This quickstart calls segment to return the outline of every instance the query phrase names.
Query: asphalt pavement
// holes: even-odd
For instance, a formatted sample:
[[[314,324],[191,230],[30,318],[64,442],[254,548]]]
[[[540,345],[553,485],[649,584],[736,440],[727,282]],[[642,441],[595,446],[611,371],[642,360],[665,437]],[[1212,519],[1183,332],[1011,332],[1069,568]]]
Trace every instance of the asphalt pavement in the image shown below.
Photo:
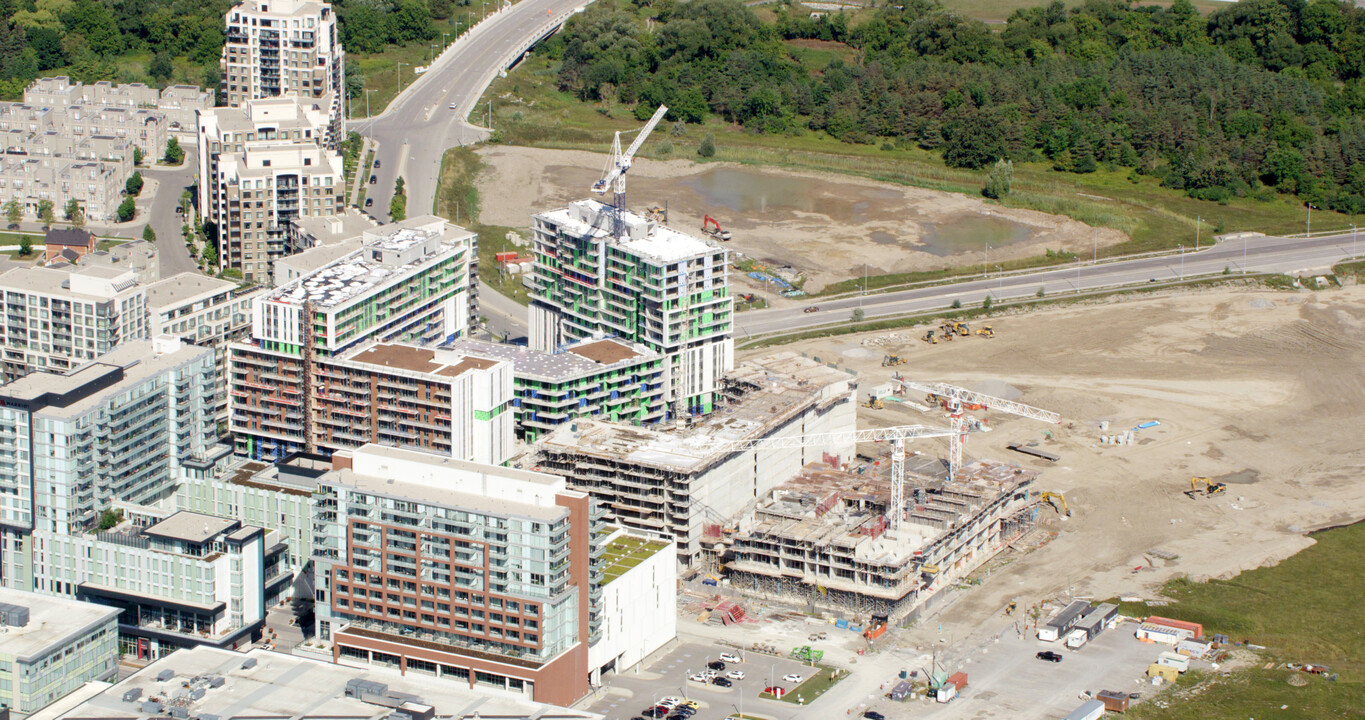
[[[194,185],[197,173],[196,145],[182,144],[185,154],[185,162],[179,167],[153,166],[141,169],[144,179],[155,182],[157,186],[150,195],[146,189],[138,200],[139,224],[133,237],[140,238],[144,227],[149,221],[156,234],[156,241],[161,279],[185,272],[198,272],[197,263],[190,257],[183,240],[181,230],[185,217],[176,213],[175,209],[180,203],[182,193]]]

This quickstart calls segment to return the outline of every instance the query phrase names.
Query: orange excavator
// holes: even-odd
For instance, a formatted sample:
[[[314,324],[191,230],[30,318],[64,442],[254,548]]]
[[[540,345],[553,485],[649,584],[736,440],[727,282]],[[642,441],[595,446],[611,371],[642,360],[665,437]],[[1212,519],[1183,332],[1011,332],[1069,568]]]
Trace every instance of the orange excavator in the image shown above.
[[[722,229],[722,228],[717,220],[708,215],[704,215],[703,225],[701,229],[703,233],[710,235],[723,241],[729,241],[731,238],[731,233]]]

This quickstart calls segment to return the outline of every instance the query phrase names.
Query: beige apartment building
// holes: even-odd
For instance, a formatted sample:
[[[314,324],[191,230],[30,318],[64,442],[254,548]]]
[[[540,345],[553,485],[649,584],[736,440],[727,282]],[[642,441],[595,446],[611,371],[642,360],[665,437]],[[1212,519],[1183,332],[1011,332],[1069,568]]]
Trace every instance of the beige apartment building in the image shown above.
[[[214,93],[193,85],[174,85],[161,90],[139,83],[128,83],[117,85],[104,81],[87,85],[63,76],[36,78],[24,92],[24,104],[54,108],[74,106],[89,106],[128,109],[154,109],[166,117],[169,131],[193,131],[196,112],[212,108],[214,104]]]

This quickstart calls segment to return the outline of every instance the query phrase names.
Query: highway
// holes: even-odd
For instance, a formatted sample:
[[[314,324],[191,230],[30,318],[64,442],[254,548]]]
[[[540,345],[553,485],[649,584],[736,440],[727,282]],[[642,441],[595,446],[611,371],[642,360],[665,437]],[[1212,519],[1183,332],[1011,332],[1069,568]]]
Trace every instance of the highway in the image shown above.
[[[948,308],[955,299],[969,306],[983,301],[988,294],[997,301],[1034,298],[1041,287],[1048,298],[1118,286],[1173,281],[1194,276],[1249,272],[1276,272],[1296,274],[1328,269],[1332,264],[1357,255],[1353,233],[1306,238],[1254,237],[1225,240],[1214,246],[1195,252],[1093,264],[1082,261],[1074,265],[1028,273],[1006,273],[972,281],[824,301],[813,298],[808,306],[752,311],[737,314],[736,339],[782,331],[789,332],[847,323],[854,309],[861,307],[867,319]],[[817,312],[805,312],[809,306],[819,307]]]
[[[465,120],[497,73],[588,0],[522,0],[481,21],[444,51],[427,71],[407,88],[380,114],[371,118],[349,121],[348,128],[373,138],[378,144],[376,155],[381,167],[372,173],[377,178],[366,194],[375,201],[369,212],[378,219],[388,220],[388,208],[397,176],[405,179],[409,217],[432,212],[441,159],[446,149],[482,141],[488,131]]]

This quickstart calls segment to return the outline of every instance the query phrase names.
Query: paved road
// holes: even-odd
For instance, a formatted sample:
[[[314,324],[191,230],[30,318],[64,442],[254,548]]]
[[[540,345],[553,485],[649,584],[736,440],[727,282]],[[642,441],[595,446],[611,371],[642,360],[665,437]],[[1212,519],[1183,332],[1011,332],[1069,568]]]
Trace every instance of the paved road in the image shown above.
[[[1119,285],[1140,284],[1152,280],[1164,282],[1197,275],[1219,274],[1225,271],[1304,273],[1326,268],[1356,254],[1351,232],[1339,235],[1305,238],[1261,237],[1222,241],[1218,245],[1196,252],[1091,265],[1083,263],[1057,269],[1021,274],[1009,274],[973,281],[829,301],[812,300],[819,312],[806,312],[804,307],[751,311],[737,315],[736,337],[812,328],[846,322],[855,308],[862,307],[867,318],[944,309],[957,299],[968,305],[981,302],[989,294],[994,301],[1032,298],[1041,287],[1046,296],[1053,297]]]
[[[194,184],[197,173],[197,158],[195,145],[184,144],[185,160],[183,166],[172,168],[153,166],[142,170],[144,178],[156,181],[158,187],[148,204],[148,193],[144,191],[138,201],[139,224],[133,237],[140,238],[145,221],[148,217],[157,237],[156,243],[161,278],[167,278],[181,273],[198,271],[197,263],[190,257],[183,240],[181,230],[185,217],[174,212],[183,192]]]
[[[457,41],[437,59],[432,68],[395,99],[382,114],[371,119],[350,121],[348,128],[373,138],[378,144],[376,157],[382,166],[373,173],[378,179],[366,194],[375,201],[370,213],[386,220],[396,178],[402,174],[407,188],[409,216],[431,212],[442,155],[447,148],[481,141],[487,131],[464,120],[498,71],[549,29],[547,25],[591,0],[524,0],[490,16]]]
[[[509,342],[528,337],[528,308],[501,294],[481,281],[479,287],[479,306],[481,315],[487,318],[486,326],[495,337],[501,338],[505,336]]]

